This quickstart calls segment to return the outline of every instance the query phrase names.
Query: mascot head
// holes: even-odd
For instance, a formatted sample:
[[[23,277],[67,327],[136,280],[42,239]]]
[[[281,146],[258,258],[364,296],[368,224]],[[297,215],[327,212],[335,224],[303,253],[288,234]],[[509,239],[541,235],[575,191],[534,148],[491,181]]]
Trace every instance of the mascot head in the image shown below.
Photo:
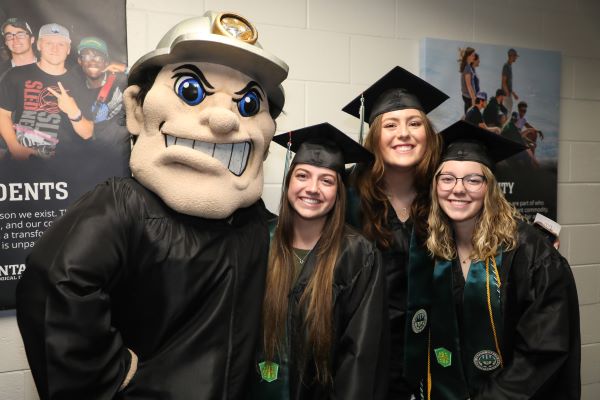
[[[262,49],[257,40],[257,32],[253,25],[241,16],[230,13],[207,12],[204,16],[186,20],[173,27],[162,39],[155,50],[138,59],[129,72],[129,86],[124,95],[128,130],[137,137],[131,154],[130,165],[135,178],[163,199],[167,205],[181,213],[212,219],[225,218],[239,208],[248,206],[260,199],[263,183],[263,165],[275,127],[274,120],[283,108],[285,94],[280,84],[287,77],[288,67],[284,62]]]

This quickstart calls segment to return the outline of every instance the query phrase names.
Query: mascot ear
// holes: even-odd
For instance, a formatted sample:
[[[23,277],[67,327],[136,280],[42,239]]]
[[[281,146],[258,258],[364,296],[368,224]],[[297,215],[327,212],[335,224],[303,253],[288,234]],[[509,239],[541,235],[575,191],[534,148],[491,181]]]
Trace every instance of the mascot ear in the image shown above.
[[[136,85],[131,85],[125,90],[123,102],[125,106],[126,116],[126,123],[128,131],[133,135],[137,136],[141,131],[144,121],[142,105],[138,103],[137,96],[140,91],[140,87]]]

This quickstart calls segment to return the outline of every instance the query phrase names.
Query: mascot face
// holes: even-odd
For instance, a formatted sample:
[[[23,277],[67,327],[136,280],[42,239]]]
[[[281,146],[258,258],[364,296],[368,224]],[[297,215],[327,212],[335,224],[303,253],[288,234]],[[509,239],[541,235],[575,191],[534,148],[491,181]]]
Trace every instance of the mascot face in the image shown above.
[[[263,162],[275,129],[275,123],[270,115],[266,94],[259,84],[238,70],[226,66],[201,62],[170,64],[163,67],[141,105],[135,100],[140,86],[130,86],[126,91],[124,100],[127,111],[127,125],[130,132],[138,137],[132,151],[130,163],[133,175],[138,181],[158,195],[170,207],[182,213],[207,218],[225,218],[232,214],[236,209],[249,206],[260,198],[263,185]]]

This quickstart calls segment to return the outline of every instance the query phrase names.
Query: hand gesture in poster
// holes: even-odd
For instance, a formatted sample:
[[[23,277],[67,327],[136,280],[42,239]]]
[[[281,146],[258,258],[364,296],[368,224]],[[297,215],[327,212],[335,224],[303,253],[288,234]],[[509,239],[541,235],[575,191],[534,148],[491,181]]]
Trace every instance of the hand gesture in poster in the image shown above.
[[[54,95],[57,99],[58,106],[61,111],[67,114],[70,120],[74,120],[81,116],[81,111],[73,97],[69,95],[67,90],[63,86],[61,82],[58,82],[59,89],[60,91],[58,92],[49,87],[48,86],[48,91]]]
[[[116,62],[111,62],[104,70],[104,72],[115,73],[125,73],[126,69],[127,68],[125,64]]]

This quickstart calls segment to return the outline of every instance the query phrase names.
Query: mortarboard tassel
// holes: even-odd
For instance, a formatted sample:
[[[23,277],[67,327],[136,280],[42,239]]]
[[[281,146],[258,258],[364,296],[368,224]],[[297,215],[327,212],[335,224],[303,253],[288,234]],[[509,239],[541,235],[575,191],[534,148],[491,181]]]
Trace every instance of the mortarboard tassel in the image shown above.
[[[282,185],[282,191],[285,191],[285,181],[289,168],[291,162],[292,154],[291,148],[292,142],[292,131],[290,131],[289,134],[289,138],[287,143],[287,147],[285,159],[284,164],[284,171]]]
[[[359,139],[359,144],[362,145],[363,143],[364,123],[364,115],[365,111],[364,102],[364,96],[365,95],[361,94],[360,101],[359,113],[360,117]]]

